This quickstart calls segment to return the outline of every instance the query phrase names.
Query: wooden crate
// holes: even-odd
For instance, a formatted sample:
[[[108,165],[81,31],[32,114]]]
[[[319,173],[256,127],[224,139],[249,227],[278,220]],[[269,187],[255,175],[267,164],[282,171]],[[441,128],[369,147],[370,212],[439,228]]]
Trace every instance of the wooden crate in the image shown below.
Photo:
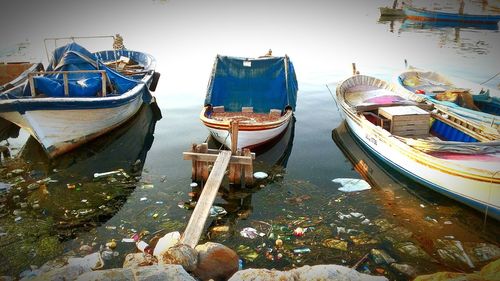
[[[430,125],[430,113],[416,106],[394,106],[392,107],[381,107],[377,110],[379,115],[391,120],[390,131],[392,134],[405,137],[427,137],[429,133]]]

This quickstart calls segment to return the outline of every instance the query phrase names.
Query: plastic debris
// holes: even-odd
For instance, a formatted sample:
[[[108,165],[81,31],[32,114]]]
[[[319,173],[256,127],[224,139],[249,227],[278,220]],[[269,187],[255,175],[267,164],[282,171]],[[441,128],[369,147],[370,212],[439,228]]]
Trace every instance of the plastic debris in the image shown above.
[[[110,248],[111,249],[115,249],[117,245],[116,241],[114,239],[113,238],[110,242],[106,243],[106,247]]]
[[[279,248],[283,246],[283,241],[280,239],[276,239],[275,244],[275,246]]]
[[[446,225],[450,225],[453,223],[450,221],[444,221],[444,224]]]
[[[334,182],[338,183],[342,185],[343,186],[337,189],[344,192],[354,192],[366,190],[371,189],[371,186],[365,181],[361,179],[343,178],[337,178],[332,180]]]
[[[356,218],[361,218],[359,217],[363,218],[366,217],[361,213],[357,212],[351,212],[350,215]]]
[[[305,232],[303,228],[299,227],[298,227],[293,231],[293,235],[297,237],[301,237],[303,236]]]
[[[142,197],[141,196],[140,201],[145,201],[149,198],[145,197]]]
[[[117,174],[124,173],[124,170],[123,169],[120,169],[116,170],[107,172],[99,173],[94,173],[94,178],[99,178],[113,175]]]
[[[217,206],[212,206],[210,209],[210,215],[211,217],[222,216],[227,214],[227,212],[223,207]]]
[[[18,216],[20,217],[17,217],[13,220],[16,222],[18,222],[22,220],[22,217]]]
[[[252,175],[257,179],[264,179],[268,177],[268,174],[264,172],[256,172]]]
[[[239,245],[236,250],[236,251],[240,257],[242,257],[244,260],[252,262],[258,257],[258,253],[249,247],[245,245]]]
[[[0,181],[0,194],[8,191],[11,187],[11,185],[10,184],[2,183]]]
[[[194,188],[198,186],[199,185],[195,182],[192,182],[190,185],[191,188]]]
[[[67,189],[75,189],[76,187],[76,185],[74,184],[67,184]]]
[[[309,248],[305,247],[301,248],[297,248],[292,251],[296,254],[309,253],[312,251]]]
[[[365,218],[361,223],[361,224],[365,225],[370,224],[370,220]]]
[[[159,214],[158,213],[154,213],[152,216],[153,219],[156,219],[157,218]]]
[[[258,235],[258,233],[256,229],[249,227],[247,227],[240,231],[241,236],[247,238],[253,239],[257,237]]]
[[[154,256],[158,256],[163,252],[167,250],[173,246],[177,244],[180,239],[181,236],[179,232],[175,231],[176,232],[171,232],[166,234],[161,238],[158,241],[154,249],[153,254]]]
[[[421,209],[422,208],[423,208],[427,207],[423,204],[420,204]]]
[[[121,241],[121,242],[126,243],[135,243],[135,240],[131,238],[123,238]]]
[[[331,238],[323,241],[322,245],[328,248],[332,248],[337,249],[343,251],[347,251],[347,247],[348,245],[347,241],[344,241],[340,240]]]

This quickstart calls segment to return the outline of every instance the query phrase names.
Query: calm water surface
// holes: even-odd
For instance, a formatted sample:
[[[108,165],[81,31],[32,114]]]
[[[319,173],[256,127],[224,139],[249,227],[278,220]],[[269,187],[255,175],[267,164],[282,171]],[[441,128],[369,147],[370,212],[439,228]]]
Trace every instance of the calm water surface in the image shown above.
[[[352,1],[340,3],[331,1],[300,1],[296,3],[257,1],[251,3],[219,0],[207,2],[169,0],[165,1],[130,1],[117,7],[113,1],[100,1],[98,7],[84,1],[56,1],[33,4],[34,15],[27,17],[21,3],[9,5],[10,18],[26,18],[19,26],[2,30],[1,54],[4,59],[44,60],[43,38],[121,33],[126,47],[151,53],[157,60],[157,70],[163,74],[155,93],[164,118],[156,120],[150,108],[146,107],[126,126],[67,155],[51,161],[47,160],[36,143],[21,131],[19,137],[8,139],[10,152],[18,158],[4,162],[0,172],[1,182],[19,183],[1,198],[1,260],[10,260],[0,266],[0,274],[13,275],[64,253],[82,255],[80,245],[91,245],[95,251],[114,238],[118,243],[115,252],[107,252],[106,268],[121,266],[125,254],[135,251],[135,245],[119,241],[141,231],[147,240],[170,231],[183,230],[192,211],[189,207],[191,187],[191,162],[182,160],[182,152],[188,150],[192,143],[203,143],[209,136],[198,118],[215,54],[259,56],[271,48],[276,55],[288,54],[295,66],[300,85],[294,124],[277,144],[258,150],[254,170],[268,172],[269,178],[258,182],[255,188],[239,189],[224,182],[215,204],[228,210],[228,215],[210,219],[201,242],[210,241],[220,242],[238,251],[246,267],[289,269],[296,266],[330,263],[353,265],[373,248],[386,250],[398,263],[410,264],[421,274],[445,270],[474,271],[487,262],[473,256],[474,269],[457,260],[443,258],[438,252],[448,240],[459,240],[469,254],[486,242],[494,257],[499,242],[500,230],[498,223],[466,207],[413,183],[374,163],[360,148],[345,129],[333,98],[326,85],[333,91],[336,83],[350,75],[352,61],[362,73],[388,79],[404,67],[404,59],[413,65],[482,83],[497,74],[500,51],[498,28],[459,27],[437,27],[390,19],[379,19],[378,6],[392,5],[392,1]],[[369,167],[369,180],[374,188],[358,193],[342,193],[332,179],[362,177],[352,166],[362,159]],[[377,268],[392,279],[405,279],[387,265],[377,265],[370,258],[359,266],[360,271],[375,273]],[[446,10],[457,10],[456,1],[414,1],[417,6]],[[466,12],[498,12],[498,3],[483,7],[480,1],[466,1]],[[128,174],[93,180],[93,173],[121,169]],[[92,50],[111,48],[111,42],[79,41]],[[240,230],[251,226],[264,235],[253,239],[241,237]],[[303,237],[296,237],[291,234],[298,226],[307,229]],[[284,240],[284,247],[278,250],[273,246],[277,238]],[[496,77],[485,84],[497,88],[500,78]],[[310,253],[294,254],[296,248],[309,248]],[[44,184],[28,185],[43,179]],[[412,254],[403,249],[416,249]],[[4,27],[8,18],[1,18]]]

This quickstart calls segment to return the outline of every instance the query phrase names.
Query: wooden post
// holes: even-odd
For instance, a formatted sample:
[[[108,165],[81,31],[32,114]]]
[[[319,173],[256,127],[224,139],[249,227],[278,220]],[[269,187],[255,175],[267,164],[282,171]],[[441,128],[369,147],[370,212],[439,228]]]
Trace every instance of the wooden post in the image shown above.
[[[244,168],[244,174],[245,184],[253,184],[253,165],[245,165]],[[243,149],[243,156],[251,157],[251,152],[248,148],[244,148],[246,149]]]
[[[236,153],[238,141],[239,124],[238,121],[231,121],[230,123],[230,127],[229,132],[230,130],[231,144],[231,153],[234,155]]]
[[[353,75],[359,74],[359,73],[356,68],[356,64],[354,63],[352,63],[352,67]]]
[[[64,94],[66,97],[69,96],[69,89],[68,80],[67,73],[63,73],[63,77],[64,89]]]
[[[202,181],[206,181],[207,180],[209,176],[208,167],[208,162],[206,161],[199,162],[200,168],[200,177]],[[208,151],[208,145],[207,143],[203,143],[200,145],[200,149],[199,152],[202,153],[207,153]]]
[[[196,161],[193,157],[192,162],[192,180],[196,181]],[[191,152],[194,153],[196,153],[196,146],[197,146],[196,144],[192,144]]]
[[[196,206],[191,216],[185,231],[182,236],[179,243],[181,244],[185,244],[193,248],[197,245],[209,214],[210,209],[214,201],[228,165],[231,157],[230,151],[221,151],[218,156],[214,164],[213,168],[203,189]]]
[[[233,184],[240,184],[241,182],[241,168],[242,168],[240,164],[230,164],[229,169],[229,182]],[[241,150],[237,150],[235,154],[235,156],[241,156]]]
[[[107,93],[106,94],[107,85],[106,87],[106,82],[107,78],[106,73],[104,70],[102,73],[101,71],[102,81],[102,97],[105,97]]]

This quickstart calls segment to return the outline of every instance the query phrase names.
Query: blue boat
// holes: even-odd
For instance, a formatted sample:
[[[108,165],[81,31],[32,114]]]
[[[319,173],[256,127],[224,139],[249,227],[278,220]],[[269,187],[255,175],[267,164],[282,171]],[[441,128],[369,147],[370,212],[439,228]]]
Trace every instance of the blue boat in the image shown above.
[[[500,15],[475,14],[464,14],[454,13],[435,11],[431,11],[424,9],[416,8],[405,4],[403,7],[403,11],[408,19],[423,21],[439,21],[458,22],[481,23],[494,24],[496,25],[500,19]]]
[[[423,21],[417,20],[405,19],[401,25],[400,30],[411,30],[409,29],[418,30],[433,30],[440,29],[461,28],[466,29],[487,30],[498,30],[498,25],[496,24],[483,23],[465,22],[441,21]]]
[[[42,146],[49,157],[54,157],[66,152],[119,126],[131,118],[139,109],[143,103],[149,104],[155,100],[150,91],[155,89],[159,74],[155,73],[155,59],[150,55],[140,52],[123,49],[104,51],[92,53],[76,43],[71,43],[54,50],[51,61],[46,71],[30,73],[27,82],[0,94],[0,117],[5,119],[28,131]]]

